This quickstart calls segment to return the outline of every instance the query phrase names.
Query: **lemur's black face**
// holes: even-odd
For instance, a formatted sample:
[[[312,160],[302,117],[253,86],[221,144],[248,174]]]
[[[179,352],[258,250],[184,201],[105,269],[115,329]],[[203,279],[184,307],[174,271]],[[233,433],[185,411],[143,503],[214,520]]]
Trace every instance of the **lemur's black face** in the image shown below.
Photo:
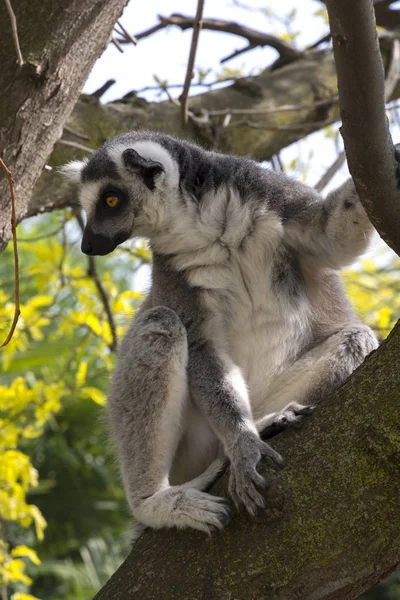
[[[119,245],[131,237],[149,235],[160,217],[160,193],[165,173],[163,165],[151,159],[144,158],[134,149],[106,144],[94,153],[87,163],[73,163],[65,168],[65,173],[81,184],[80,198],[87,215],[87,223],[84,230],[81,248],[82,252],[88,255],[107,255]]]

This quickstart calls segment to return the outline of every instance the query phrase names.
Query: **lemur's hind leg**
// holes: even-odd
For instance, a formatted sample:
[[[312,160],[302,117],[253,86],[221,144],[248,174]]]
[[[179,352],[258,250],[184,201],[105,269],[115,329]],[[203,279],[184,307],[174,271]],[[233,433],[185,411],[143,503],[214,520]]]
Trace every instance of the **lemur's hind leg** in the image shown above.
[[[139,312],[122,343],[109,397],[109,414],[115,440],[121,456],[122,474],[128,500],[133,514],[137,521],[152,528],[173,527],[183,528],[190,527],[207,532],[224,526],[229,521],[226,501],[203,492],[218,475],[223,467],[224,460],[216,461],[199,477],[182,485],[169,486],[169,474],[182,432],[181,428],[184,408],[187,397],[187,346],[186,331],[175,312],[165,307],[161,306]]]
[[[349,376],[364,360],[367,355],[378,346],[377,340],[369,327],[357,324],[345,328],[327,338],[300,357],[294,364],[275,379],[267,393],[266,404],[268,408],[277,411],[262,417],[256,421],[257,428],[263,438],[271,437],[276,433],[287,427],[294,426],[299,426],[307,415],[312,413],[315,405],[334,390],[344,383]]]

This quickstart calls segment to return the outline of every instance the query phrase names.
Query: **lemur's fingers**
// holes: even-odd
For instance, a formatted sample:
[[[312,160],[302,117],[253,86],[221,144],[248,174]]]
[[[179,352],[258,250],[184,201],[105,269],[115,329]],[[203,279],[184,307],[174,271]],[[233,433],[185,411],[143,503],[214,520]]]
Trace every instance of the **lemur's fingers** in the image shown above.
[[[281,455],[277,452],[268,444],[260,439],[259,445],[261,454],[266,457],[270,458],[274,465],[280,468],[284,468],[284,460]]]

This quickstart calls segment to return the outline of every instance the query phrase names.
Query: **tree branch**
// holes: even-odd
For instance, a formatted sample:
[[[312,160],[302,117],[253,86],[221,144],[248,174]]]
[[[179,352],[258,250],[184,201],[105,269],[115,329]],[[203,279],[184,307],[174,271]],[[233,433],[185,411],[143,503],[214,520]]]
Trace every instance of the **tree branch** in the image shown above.
[[[348,165],[358,193],[371,221],[380,235],[394,251],[400,254],[400,193],[397,187],[396,170],[397,166],[385,111],[384,72],[377,39],[373,5],[373,0],[326,0],[330,20],[335,60],[337,71],[342,125],[341,132],[343,136]]]
[[[300,432],[287,431],[272,440],[272,445],[285,457],[286,469],[278,474],[264,461],[261,471],[271,483],[266,494],[268,508],[263,515],[255,519],[234,512],[231,522],[223,532],[214,534],[211,539],[200,533],[171,531],[145,532],[125,562],[94,600],[204,599],[277,600],[352,600],[394,569],[400,560],[400,512],[398,508],[400,489],[400,458],[398,392],[400,381],[398,358],[400,351],[400,324],[394,332],[335,395],[319,407]],[[212,493],[226,495],[227,475],[212,488]]]
[[[110,329],[112,340],[109,345],[109,349],[111,352],[115,352],[118,345],[118,340],[116,326],[109,299],[107,292],[97,272],[96,261],[94,256],[88,256],[88,268],[87,275],[93,280],[103,305],[106,314]],[[81,214],[76,210],[75,217],[83,234],[84,229],[84,223]]]
[[[183,127],[185,126],[188,120],[188,97],[191,81],[192,79],[196,53],[199,37],[202,26],[202,17],[204,5],[204,0],[198,0],[197,9],[193,24],[193,32],[187,68],[183,89],[180,99],[181,105],[181,114]]]
[[[24,62],[21,51],[20,46],[17,28],[17,23],[16,19],[10,0],[4,0],[8,11],[11,23],[12,33],[14,41],[15,48],[17,56],[17,60],[20,67],[25,63]]]
[[[202,19],[202,28],[204,29],[237,35],[248,40],[249,46],[244,49],[237,51],[229,57],[225,57],[221,62],[225,62],[230,58],[251,49],[258,47],[270,46],[275,49],[279,53],[282,64],[290,62],[301,57],[303,54],[295,49],[289,44],[275,36],[267,34],[239,24],[235,22],[216,19]],[[170,17],[159,16],[160,22],[161,23],[134,36],[136,40],[142,39],[170,25],[174,25],[180,27],[183,31],[194,27],[197,18],[185,16],[174,12]],[[125,36],[120,39],[120,43],[131,43],[129,39]]]

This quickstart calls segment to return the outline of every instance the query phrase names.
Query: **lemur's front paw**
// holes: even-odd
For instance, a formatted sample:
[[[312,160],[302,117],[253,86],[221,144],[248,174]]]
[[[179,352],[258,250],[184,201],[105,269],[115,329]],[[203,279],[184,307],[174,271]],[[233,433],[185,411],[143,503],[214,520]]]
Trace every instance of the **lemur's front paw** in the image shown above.
[[[265,479],[257,472],[256,467],[262,456],[268,456],[278,467],[283,468],[283,458],[255,434],[251,432],[241,434],[229,453],[229,457],[231,462],[230,469],[229,488],[229,493],[237,509],[242,505],[253,516],[257,514],[259,510],[265,508],[265,500],[261,493],[267,486]]]

